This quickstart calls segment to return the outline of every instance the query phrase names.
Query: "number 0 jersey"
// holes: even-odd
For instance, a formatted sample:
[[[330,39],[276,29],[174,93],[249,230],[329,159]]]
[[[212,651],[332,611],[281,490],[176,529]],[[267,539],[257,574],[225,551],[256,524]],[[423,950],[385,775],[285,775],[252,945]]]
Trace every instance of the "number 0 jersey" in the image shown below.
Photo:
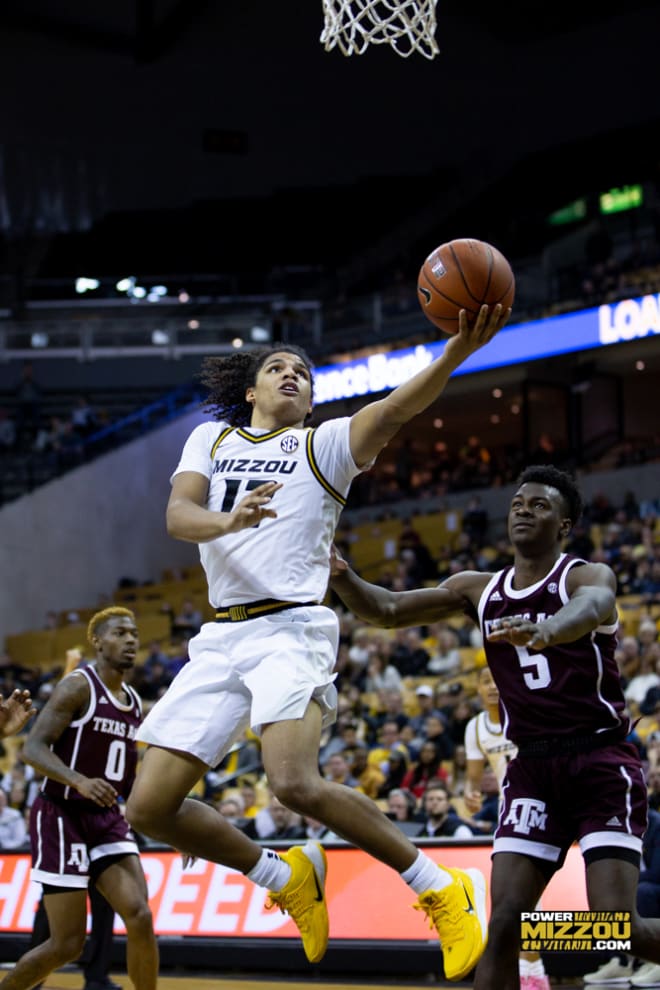
[[[567,575],[572,567],[584,565],[585,561],[562,553],[552,569],[543,579],[524,589],[513,589],[514,567],[495,573],[482,593],[478,610],[488,663],[499,691],[504,735],[518,745],[524,741],[557,736],[581,736],[621,728],[628,732],[629,724],[615,653],[617,624],[600,627],[575,641],[548,647],[541,651],[518,647],[505,642],[491,643],[487,638],[493,622],[498,619],[522,615],[535,623],[554,615],[569,599],[566,587]]]
[[[359,473],[349,449],[349,417],[327,421],[315,429],[285,428],[270,432],[251,428],[234,428],[223,422],[207,422],[197,427],[188,438],[174,475],[189,470],[203,475],[210,480],[206,506],[211,511],[231,512],[251,490],[268,481],[281,482],[283,487],[274,493],[271,505],[278,518],[264,518],[258,525],[200,544],[200,556],[208,581],[210,602],[215,608],[270,598],[300,602],[322,601],[328,585],[330,545],[352,480]]]
[[[86,665],[73,671],[68,677],[83,676],[88,682],[90,694],[88,708],[82,716],[71,723],[51,748],[56,755],[70,768],[88,777],[105,778],[123,798],[127,798],[134,780],[137,760],[136,733],[142,718],[141,700],[133,688],[122,685],[130,701],[124,705],[105,686],[93,665]],[[75,789],[46,777],[42,786],[42,793],[56,800],[87,801]]]

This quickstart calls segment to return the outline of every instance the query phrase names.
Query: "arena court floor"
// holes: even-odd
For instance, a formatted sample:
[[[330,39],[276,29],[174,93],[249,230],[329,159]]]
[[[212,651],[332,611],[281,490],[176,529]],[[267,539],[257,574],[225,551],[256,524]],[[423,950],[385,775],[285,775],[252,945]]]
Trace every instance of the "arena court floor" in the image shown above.
[[[405,990],[428,990],[431,986],[439,990],[451,990],[451,988],[468,988],[472,986],[471,982],[452,983],[431,981],[412,983],[398,981],[390,983],[373,983],[366,981],[353,982],[346,980],[341,982],[311,981],[292,979],[290,975],[263,980],[248,976],[236,976],[219,978],[212,975],[192,976],[181,973],[176,975],[164,974],[159,978],[158,990],[282,990],[284,984],[294,990],[363,990],[367,987],[371,990],[390,990],[394,987],[405,987]],[[44,990],[82,990],[83,984],[82,975],[78,972],[58,972],[49,977],[44,984]],[[552,987],[562,990],[583,990],[584,985],[581,979],[562,981],[552,981]],[[126,974],[112,975],[112,980],[127,990],[133,990],[132,985]],[[591,984],[590,990],[608,990]]]

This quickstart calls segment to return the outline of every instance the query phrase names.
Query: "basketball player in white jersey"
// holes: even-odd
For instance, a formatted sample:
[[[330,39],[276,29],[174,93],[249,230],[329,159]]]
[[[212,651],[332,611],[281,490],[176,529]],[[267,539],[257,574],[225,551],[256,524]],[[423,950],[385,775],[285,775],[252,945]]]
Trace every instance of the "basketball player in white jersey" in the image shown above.
[[[317,766],[321,731],[336,718],[335,659],[339,639],[336,613],[320,604],[328,586],[330,545],[353,477],[368,467],[401,427],[438,398],[451,374],[470,354],[488,342],[509,317],[497,306],[490,313],[485,306],[471,328],[463,311],[458,334],[449,339],[441,357],[392,392],[348,417],[322,423],[315,431],[304,427],[313,403],[313,379],[308,355],[292,344],[261,351],[207,359],[205,368],[214,420],[193,430],[174,475],[167,513],[169,534],[198,544],[217,618],[190,641],[190,660],[146,718],[138,738],[150,745],[126,809],[134,828],[187,853],[234,868],[270,890],[271,901],[290,914],[300,930],[308,960],[318,962],[327,950],[328,919],[324,896],[326,861],[322,846],[310,842],[280,856],[255,844],[211,809],[186,797],[199,778],[220,761],[247,726],[261,737],[263,763],[272,791],[287,808],[315,819],[399,872],[415,893],[442,943],[445,975],[459,980],[476,965],[485,945],[485,881],[482,875],[442,869],[414,846],[362,793],[323,779]]]
[[[499,704],[499,692],[489,667],[485,666],[479,674],[477,691],[484,709],[468,722],[465,732],[465,743],[467,763],[464,799],[467,808],[473,814],[480,810],[482,802],[480,787],[485,765],[490,766],[496,778],[501,795],[508,764],[516,755],[518,747],[505,737],[500,719]],[[551,990],[540,952],[521,952],[519,958],[520,990]]]

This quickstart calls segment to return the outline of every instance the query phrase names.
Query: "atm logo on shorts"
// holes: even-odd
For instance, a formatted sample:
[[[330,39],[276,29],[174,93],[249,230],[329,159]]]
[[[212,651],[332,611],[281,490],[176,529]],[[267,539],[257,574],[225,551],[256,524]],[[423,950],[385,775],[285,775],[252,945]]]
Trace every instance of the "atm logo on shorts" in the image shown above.
[[[79,873],[87,873],[89,866],[89,860],[86,845],[81,843],[72,843],[70,849],[70,855],[66,865],[72,866],[78,869]]]
[[[535,799],[520,798],[512,801],[509,811],[503,825],[513,825],[513,831],[528,835],[532,829],[545,830],[547,821],[546,803]]]

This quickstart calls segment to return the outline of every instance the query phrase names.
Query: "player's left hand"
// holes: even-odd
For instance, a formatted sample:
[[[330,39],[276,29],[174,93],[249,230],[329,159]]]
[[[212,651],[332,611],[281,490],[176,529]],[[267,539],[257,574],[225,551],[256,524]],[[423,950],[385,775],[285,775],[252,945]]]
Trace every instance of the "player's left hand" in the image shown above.
[[[515,646],[530,648],[540,650],[549,644],[549,634],[543,627],[544,623],[534,623],[520,616],[499,619],[492,624],[487,638],[489,642],[508,642]]]
[[[348,564],[341,555],[334,542],[331,546],[330,555],[330,577],[335,577],[345,572],[348,568]]]
[[[462,309],[459,313],[459,327],[458,332],[448,340],[445,350],[451,351],[456,350],[467,355],[486,345],[506,324],[511,314],[511,309],[504,310],[499,303],[491,308],[486,305],[481,306],[476,318],[471,324],[468,319],[467,311]]]
[[[21,731],[31,717],[36,714],[37,709],[33,705],[32,699],[29,691],[16,689],[6,701],[0,694],[0,738],[13,735]]]

